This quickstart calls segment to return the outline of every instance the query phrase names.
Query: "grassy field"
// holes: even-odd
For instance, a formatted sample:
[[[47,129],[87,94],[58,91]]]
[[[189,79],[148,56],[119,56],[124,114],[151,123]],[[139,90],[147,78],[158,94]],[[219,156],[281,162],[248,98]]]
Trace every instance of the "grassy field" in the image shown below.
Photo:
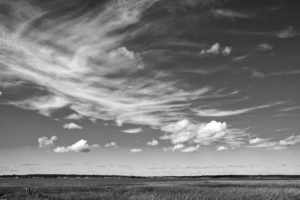
[[[79,179],[75,178],[32,178],[6,179],[2,178],[0,181],[0,200],[19,199],[29,199],[74,200],[86,199],[93,200],[153,200],[244,200],[276,200],[300,200],[300,180],[291,179],[281,180],[231,179],[208,179],[204,178],[192,179],[187,178],[183,179],[173,179],[119,178],[90,178],[86,179],[82,178]],[[25,187],[28,187],[27,192]]]

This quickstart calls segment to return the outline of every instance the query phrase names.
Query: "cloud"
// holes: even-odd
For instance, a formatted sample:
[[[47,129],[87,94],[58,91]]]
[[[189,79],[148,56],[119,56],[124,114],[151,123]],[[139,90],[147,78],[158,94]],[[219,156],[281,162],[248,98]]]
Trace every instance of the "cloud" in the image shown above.
[[[194,7],[200,5],[208,6],[212,5],[210,6],[218,5],[222,4],[222,1],[220,0],[183,0],[179,2],[182,3],[180,4],[187,6]]]
[[[78,120],[83,118],[83,116],[76,113],[72,113],[74,114],[71,114],[65,117],[65,119],[72,120]]]
[[[257,69],[250,67],[242,67],[242,69],[246,71],[251,73],[251,77],[256,78],[264,78],[267,76],[262,72],[257,70]]]
[[[300,106],[288,106],[290,107],[283,108],[278,111],[285,112],[286,112],[298,110],[300,109]]]
[[[125,43],[141,30],[140,26],[131,26],[139,23],[143,13],[157,1],[139,0],[135,1],[108,1],[100,8],[96,6],[88,10],[74,9],[70,14],[63,3],[59,6],[65,10],[63,16],[56,15],[57,10],[27,2],[26,9],[21,9],[25,7],[21,1],[10,2],[12,15],[10,20],[14,22],[10,24],[12,28],[8,29],[1,23],[0,45],[1,49],[0,60],[1,73],[0,80],[13,86],[17,79],[21,82],[17,87],[21,88],[30,83],[40,89],[45,96],[29,98],[17,102],[10,102],[25,109],[35,110],[50,117],[53,111],[67,106],[79,115],[90,119],[113,120],[119,125],[126,123],[153,126],[157,127],[186,115],[185,110],[189,105],[191,101],[201,98],[212,89],[207,86],[192,88],[186,87],[183,80],[162,78],[155,75],[159,72],[147,73],[140,71],[145,69],[149,70],[142,59],[143,52],[139,52],[136,48],[131,48]],[[226,47],[219,50],[221,54],[227,54],[232,50]],[[10,41],[9,45],[3,45],[4,41]],[[22,10],[23,14],[18,13]]]
[[[273,45],[263,42],[265,43],[260,43],[254,46],[253,46],[251,51],[242,55],[236,56],[231,59],[235,62],[242,62],[254,55],[261,52],[271,52],[269,51],[273,50]],[[253,77],[260,78],[262,78],[266,76],[262,73],[252,68],[246,67],[244,67],[242,68],[251,72]],[[269,35],[273,35],[273,32],[272,34]]]
[[[130,51],[125,47],[120,47],[120,48],[113,50],[109,52],[109,56],[113,59],[117,57],[125,57],[137,63],[136,64],[136,65],[138,69],[143,69],[144,67],[144,63],[143,65],[142,60],[139,54],[140,53],[136,53],[132,51]]]
[[[261,43],[258,45],[258,49],[264,51],[268,51],[273,49],[273,48],[270,44],[266,43]]]
[[[180,152],[189,153],[194,152],[198,150],[200,146],[201,145],[197,145],[195,146],[188,147],[180,150],[182,151]]]
[[[265,139],[259,138],[250,139],[249,142],[250,145],[247,147],[254,148],[264,148],[276,150],[280,150],[285,149],[289,146],[292,146],[300,143],[300,135],[297,136],[293,135],[278,141],[271,141],[271,139],[269,138]]]
[[[143,131],[142,128],[134,128],[136,129],[131,129],[123,130],[122,132],[133,134],[139,133]]]
[[[66,129],[82,129],[82,127],[72,122],[68,123],[67,123],[63,125],[63,128]]]
[[[266,142],[270,140],[268,137],[268,139],[264,139],[260,138],[256,137],[258,138],[254,138],[249,140],[249,144],[256,144]]]
[[[58,109],[62,108],[68,105],[69,102],[65,99],[58,96],[51,95],[47,95],[49,96],[36,97],[24,100],[25,101],[21,101],[11,102],[10,104],[26,109],[32,110],[36,110],[41,114],[46,116],[50,116],[51,112]]]
[[[197,115],[203,117],[222,117],[238,115],[247,113],[252,112],[257,110],[271,107],[279,104],[280,103],[276,103],[274,104],[270,104],[259,106],[249,108],[233,110],[226,110],[208,109],[194,109],[194,113],[195,111]]]
[[[217,10],[213,10],[213,14],[217,17],[221,17],[234,18],[252,18],[256,17],[256,14],[254,13],[246,13],[238,12],[233,10],[225,9],[215,9]]]
[[[293,37],[300,35],[299,34],[295,29],[293,26],[289,26],[284,29],[278,32],[277,36],[280,38],[285,39]]]
[[[222,48],[220,44],[221,43],[214,43],[210,48],[205,50],[201,50],[200,55],[206,56],[211,55],[213,56],[220,55],[226,56],[230,54],[232,50],[232,47],[228,46],[226,46]]]
[[[184,144],[176,144],[172,147],[163,148],[164,151],[169,151],[176,152],[176,151],[185,153],[189,153],[197,151],[199,149],[200,145],[193,146],[187,147],[186,148]]]
[[[3,92],[1,90],[0,92],[0,96],[2,96]]]
[[[110,147],[118,148],[118,146],[116,142],[111,142],[106,144],[103,146],[107,148]]]
[[[242,55],[234,57],[231,59],[235,62],[241,62],[245,60],[250,56],[254,54],[254,52],[252,52]]]
[[[208,123],[194,123],[187,119],[182,120],[174,123],[171,123],[161,128],[161,130],[166,132],[166,134],[160,138],[162,139],[169,140],[174,144],[178,144],[188,142],[197,143],[203,145],[209,145],[216,142],[220,143],[221,142],[228,145],[233,146],[239,146],[243,143],[244,138],[246,135],[243,130],[229,128],[226,122],[222,122],[212,121]]]
[[[88,145],[87,141],[82,139],[77,142],[71,145],[72,146],[63,147],[65,146],[55,148],[54,151],[56,153],[60,153],[75,152],[79,152],[86,153],[91,151],[91,149],[96,148],[100,147],[99,146],[98,144]]]
[[[293,135],[289,137],[279,141],[279,145],[284,146],[288,146],[295,145],[299,143],[300,143],[300,135],[297,136]]]
[[[50,146],[54,145],[54,142],[57,141],[58,138],[56,136],[52,136],[51,138],[46,137],[42,137],[38,139],[39,147],[40,148],[46,148]]]
[[[26,109],[33,110],[50,117],[57,110],[64,108],[70,109],[74,114],[64,117],[69,120],[77,120],[83,118],[106,121],[121,126],[129,123],[139,126],[146,125],[165,132],[164,138],[169,140],[175,144],[192,142],[206,145],[217,142],[222,142],[229,145],[238,145],[242,143],[244,134],[242,130],[232,128],[225,122],[198,122],[192,121],[191,108],[198,107],[198,101],[212,96],[216,102],[223,96],[216,93],[217,89],[214,82],[210,85],[202,84],[192,84],[184,78],[177,78],[177,72],[171,70],[167,71],[159,67],[163,63],[156,65],[150,55],[152,51],[151,44],[134,43],[135,39],[140,39],[139,34],[145,30],[145,24],[151,28],[152,22],[144,23],[143,13],[158,1],[138,0],[131,1],[106,1],[99,6],[94,6],[88,9],[80,8],[70,9],[67,5],[55,2],[53,7],[41,6],[30,1],[8,1],[11,8],[11,14],[9,18],[2,20],[11,22],[8,29],[5,23],[0,23],[0,67],[1,71],[0,78],[1,87],[10,87],[22,90],[30,84],[34,91],[22,96],[22,100],[10,100],[11,104]],[[226,56],[231,55],[233,50],[231,46],[224,46],[217,42],[208,45],[193,47],[203,56]],[[188,119],[188,125],[180,130],[166,130],[172,125],[179,123],[180,119]],[[217,11],[224,15],[238,17],[238,13],[224,9]],[[65,124],[65,128],[82,128],[72,122]],[[201,106],[208,107],[212,102],[201,101]],[[57,7],[65,11],[57,16]],[[146,48],[140,48],[142,44]],[[222,127],[218,131],[217,127]]]
[[[228,150],[228,148],[224,146],[219,146],[217,149],[217,151],[224,151]]]
[[[151,146],[157,146],[159,143],[157,140],[153,139],[152,140],[147,142],[146,145]]]
[[[288,71],[274,72],[269,75],[272,76],[276,76],[291,75],[295,75],[300,74],[300,70],[286,70]]]
[[[182,144],[176,144],[172,147],[163,148],[164,151],[174,151],[172,152],[178,151],[184,148],[185,146]]]
[[[132,149],[129,151],[132,153],[137,153],[142,151],[142,149],[136,148]]]
[[[264,78],[267,76],[265,74],[261,72],[254,69],[252,69],[251,72],[251,76],[255,78]]]

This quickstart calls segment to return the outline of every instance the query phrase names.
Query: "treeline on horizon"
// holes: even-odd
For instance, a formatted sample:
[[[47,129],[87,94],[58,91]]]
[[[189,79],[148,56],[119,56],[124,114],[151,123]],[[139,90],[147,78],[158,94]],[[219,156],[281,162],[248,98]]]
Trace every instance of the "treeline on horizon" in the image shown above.
[[[205,178],[220,179],[224,178],[235,179],[300,179],[300,175],[211,175],[189,176],[137,176],[115,175],[98,175],[70,174],[32,174],[22,175],[12,174],[10,175],[0,175],[0,178],[136,178],[134,179],[143,178],[154,178],[159,179],[164,178],[168,179],[169,178],[177,178],[198,179]]]

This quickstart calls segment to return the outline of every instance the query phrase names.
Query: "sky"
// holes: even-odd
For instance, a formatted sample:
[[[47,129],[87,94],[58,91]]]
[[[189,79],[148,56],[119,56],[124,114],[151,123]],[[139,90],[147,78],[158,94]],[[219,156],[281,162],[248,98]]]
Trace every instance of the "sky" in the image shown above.
[[[296,0],[83,0],[48,1],[27,0],[0,0],[0,174],[61,173],[158,176],[163,175],[271,174],[300,174],[300,91],[300,25],[299,16],[300,2]]]

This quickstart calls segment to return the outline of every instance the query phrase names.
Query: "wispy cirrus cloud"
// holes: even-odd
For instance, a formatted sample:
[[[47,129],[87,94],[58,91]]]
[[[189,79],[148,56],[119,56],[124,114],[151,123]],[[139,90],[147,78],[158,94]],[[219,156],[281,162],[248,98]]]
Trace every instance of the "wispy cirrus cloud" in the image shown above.
[[[217,17],[221,17],[232,18],[232,19],[237,18],[243,18],[241,19],[246,18],[244,19],[251,18],[255,18],[257,16],[256,13],[237,12],[237,11],[226,9],[214,9],[213,11],[212,9],[213,14]]]
[[[23,101],[16,101],[8,103],[25,109],[34,110],[38,111],[41,114],[46,116],[50,116],[52,112],[56,110],[64,107],[68,105],[69,102],[63,98],[62,98],[58,96],[50,95],[46,95],[48,96],[40,96],[27,99],[26,99]]]
[[[71,114],[63,118],[70,120],[78,120],[83,118],[83,116],[76,113],[72,113],[74,114]]]
[[[18,80],[36,85],[48,95],[29,98],[20,101],[10,101],[11,104],[27,109],[36,110],[42,114],[49,116],[57,109],[67,107],[84,117],[92,119],[113,120],[119,125],[126,123],[143,124],[153,126],[159,126],[176,118],[183,114],[189,101],[197,99],[209,92],[211,87],[204,86],[196,89],[183,87],[179,80],[171,80],[158,77],[154,74],[138,77],[134,75],[146,67],[143,62],[140,53],[123,45],[124,41],[137,31],[128,27],[139,22],[144,11],[157,1],[133,1],[114,1],[92,9],[78,13],[65,13],[57,16],[53,15],[56,9],[40,7],[34,4],[26,3],[26,10],[22,9],[24,13],[24,17],[19,16],[19,11],[24,6],[21,1],[10,2],[11,11],[14,17],[11,24],[14,28],[9,30],[5,24],[1,24],[2,31],[0,43],[1,51],[0,57],[1,61],[1,72],[0,79],[7,86]],[[41,31],[40,23],[46,31]],[[77,17],[69,17],[73,15]]]
[[[284,71],[274,72],[270,73],[270,76],[283,76],[292,75],[296,75],[300,74],[300,70],[296,70],[298,69],[294,70],[288,70]]]
[[[267,104],[265,105],[248,108],[233,110],[226,110],[208,109],[194,109],[194,110],[198,116],[207,117],[221,117],[238,115],[247,113],[262,109],[267,108],[269,108],[277,105],[280,103],[276,103],[274,104]]]
[[[268,51],[273,49],[272,45],[268,43],[262,43],[258,44],[258,50],[264,51]]]
[[[285,149],[289,146],[292,146],[300,143],[300,135],[292,135],[284,139],[277,141],[272,141],[271,138],[257,138],[251,139],[250,138],[248,147],[253,148],[263,148],[277,150],[281,150]]]
[[[284,112],[288,112],[293,111],[300,110],[300,106],[290,106],[283,108],[279,109],[279,111]]]
[[[271,139],[254,138],[249,140],[249,144],[256,144],[268,141],[269,140]]]
[[[74,152],[78,152],[87,153],[91,151],[91,149],[97,148],[100,146],[97,144],[89,145],[86,140],[83,140],[83,139],[69,146],[65,147],[66,146],[56,147],[54,150],[55,153],[61,153]]]
[[[299,36],[300,34],[296,31],[295,27],[291,26],[289,26],[284,29],[279,31],[277,35],[280,38],[284,39],[291,38],[297,36]]]

